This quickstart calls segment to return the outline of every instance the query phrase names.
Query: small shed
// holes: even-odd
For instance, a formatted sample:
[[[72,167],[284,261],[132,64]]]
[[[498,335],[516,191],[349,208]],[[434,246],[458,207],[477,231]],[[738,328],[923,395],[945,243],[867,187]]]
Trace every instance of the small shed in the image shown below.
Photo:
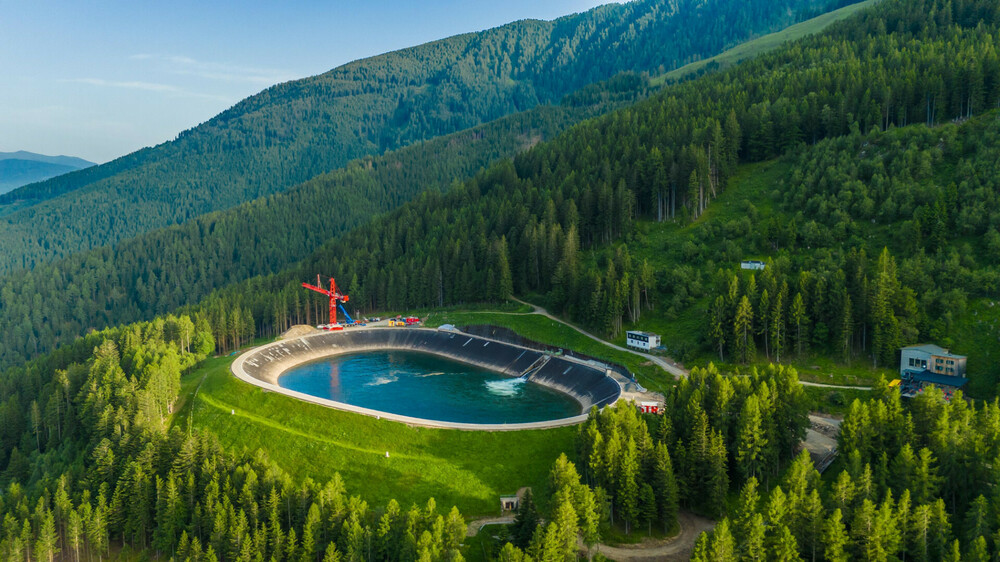
[[[746,270],[765,270],[766,266],[765,262],[757,260],[743,260],[741,263],[741,269]]]
[[[515,511],[519,508],[520,498],[518,495],[501,495],[500,498],[501,508],[501,512],[510,512]]]
[[[500,500],[501,514],[515,511],[519,509],[521,500],[530,489],[529,487],[520,487],[514,495],[501,495]]]

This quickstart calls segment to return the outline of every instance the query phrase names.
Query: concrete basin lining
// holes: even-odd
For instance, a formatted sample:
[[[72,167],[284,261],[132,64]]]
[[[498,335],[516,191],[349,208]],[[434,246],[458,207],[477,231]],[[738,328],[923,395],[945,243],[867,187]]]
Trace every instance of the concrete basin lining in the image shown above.
[[[456,332],[409,327],[405,328],[357,328],[335,332],[328,332],[275,342],[244,352],[232,363],[231,371],[239,379],[264,389],[328,407],[417,426],[471,430],[514,430],[550,428],[579,424],[587,419],[587,411],[593,406],[603,407],[614,403],[621,395],[622,387],[601,365],[564,357],[552,357],[530,377],[532,381],[569,395],[580,404],[582,413],[577,416],[547,421],[504,424],[480,424],[432,420],[389,413],[317,397],[283,388],[278,385],[278,378],[289,369],[310,361],[349,353],[393,349],[424,352],[442,356],[508,376],[517,377],[543,357],[541,352],[503,342]]]

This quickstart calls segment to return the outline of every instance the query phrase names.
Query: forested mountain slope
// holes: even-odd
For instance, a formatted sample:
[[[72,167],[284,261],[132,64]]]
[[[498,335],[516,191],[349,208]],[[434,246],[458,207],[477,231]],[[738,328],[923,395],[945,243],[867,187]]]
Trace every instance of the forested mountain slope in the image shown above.
[[[989,296],[997,285],[996,263],[989,260],[1000,223],[995,208],[995,173],[991,142],[998,135],[992,114],[960,126],[942,124],[994,107],[1000,98],[999,11],[988,2],[947,3],[886,1],[827,31],[717,75],[706,76],[665,90],[654,98],[576,126],[552,141],[498,165],[444,194],[430,193],[393,213],[332,241],[299,267],[224,290],[208,303],[217,337],[225,335],[226,311],[254,314],[259,332],[302,320],[298,282],[331,267],[362,310],[384,310],[499,299],[517,293],[544,293],[557,311],[614,336],[626,322],[636,322],[661,295],[689,307],[703,294],[729,290],[729,275],[715,269],[731,267],[742,251],[777,252],[782,248],[831,262],[824,270],[858,276],[857,282],[870,288],[860,292],[847,322],[833,300],[810,298],[821,275],[810,275],[808,261],[776,268],[775,275],[787,276],[788,288],[775,315],[775,300],[769,300],[764,317],[781,319],[783,337],[790,337],[791,308],[799,292],[809,315],[825,325],[828,342],[846,326],[850,352],[884,362],[888,348],[915,338],[948,336],[948,318],[963,309],[952,304],[959,297]],[[734,224],[701,219],[714,196],[724,191],[739,162],[771,159],[783,153],[804,155],[790,167],[788,179],[773,186],[792,218],[754,226],[753,212]],[[669,263],[650,264],[630,257],[637,219],[697,220],[705,225],[686,238],[656,250],[677,257]],[[746,291],[739,283],[722,320],[724,352],[742,352],[747,360],[749,347],[725,347],[734,345],[732,319]],[[906,251],[918,253],[896,274],[897,266],[891,256],[878,260],[883,246],[898,247],[899,231],[906,232]],[[772,326],[750,323],[763,348]],[[747,298],[751,315],[761,305],[759,293]],[[884,136],[880,129],[919,122]],[[713,346],[705,323],[701,344]],[[776,299],[785,278],[774,277]],[[875,221],[882,230],[869,231],[863,225]],[[805,148],[827,136],[836,139]]]
[[[0,376],[0,452],[3,456],[0,553],[11,559],[104,555],[111,543],[191,560],[300,559],[456,559],[464,525],[457,511],[441,516],[433,504],[405,511],[392,502],[380,511],[346,495],[341,480],[296,482],[260,454],[222,449],[217,440],[171,417],[184,371],[221,342],[247,342],[254,332],[277,330],[304,317],[300,281],[332,266],[359,307],[407,307],[500,299],[512,291],[541,293],[566,313],[613,334],[626,321],[668,304],[691,306],[683,293],[703,284],[741,311],[774,313],[763,327],[792,331],[784,303],[801,291],[806,317],[844,310],[835,290],[814,290],[841,275],[868,281],[870,307],[847,326],[888,335],[926,328],[911,315],[917,296],[964,292],[996,298],[1000,239],[997,199],[1000,8],[991,0],[887,0],[826,32],[730,70],[675,86],[640,104],[579,124],[561,136],[441,192],[434,191],[334,240],[297,267],[222,290],[185,314],[95,333]],[[806,398],[793,369],[773,366],[725,376],[712,367],[695,370],[666,393],[666,415],[641,417],[628,406],[593,415],[578,434],[577,467],[561,458],[551,472],[553,507],[541,515],[548,523],[524,545],[535,559],[565,559],[580,539],[591,545],[606,519],[594,506],[612,505],[617,522],[669,525],[678,505],[729,515],[695,551],[695,560],[765,559],[988,560],[995,554],[1000,482],[1000,405],[929,393],[904,404],[895,390],[876,391],[868,403],[855,402],[842,425],[838,444],[843,460],[833,481],[824,481],[805,454],[788,464],[793,447],[806,430]],[[774,292],[765,276],[753,292],[741,277],[732,292],[728,269],[745,251],[774,252]],[[742,216],[721,220],[718,199],[743,192],[753,172],[762,172],[769,210],[744,205]],[[656,228],[681,234],[655,250],[674,261],[647,265],[629,255]],[[883,245],[914,258],[898,265]],[[762,337],[752,323],[745,326],[747,337]],[[726,496],[742,489],[735,506]]]
[[[0,273],[33,266],[84,249],[114,243],[153,228],[173,224],[284,189],[360,157],[465,128],[557,99],[581,86],[627,70],[659,72],[716,53],[734,43],[792,22],[797,11],[825,4],[816,0],[682,0],[642,0],[606,6],[550,22],[522,21],[483,32],[467,34],[347,64],[322,75],[277,85],[245,100],[202,125],[180,134],[175,141],[140,151],[86,171],[17,190],[1,197],[0,201],[19,208],[0,221]]]
[[[253,276],[276,272],[308,255],[329,238],[404,203],[426,190],[446,190],[452,182],[462,181],[500,158],[508,158],[540,141],[548,140],[574,123],[630,103],[647,95],[648,80],[635,74],[623,74],[607,81],[585,87],[557,106],[544,105],[464,131],[423,142],[379,156],[357,160],[342,169],[319,176],[284,192],[196,218],[182,225],[155,230],[111,246],[81,252],[25,272],[14,272],[0,279],[0,365],[11,365],[70,341],[92,329],[145,319],[197,302],[213,290]]]

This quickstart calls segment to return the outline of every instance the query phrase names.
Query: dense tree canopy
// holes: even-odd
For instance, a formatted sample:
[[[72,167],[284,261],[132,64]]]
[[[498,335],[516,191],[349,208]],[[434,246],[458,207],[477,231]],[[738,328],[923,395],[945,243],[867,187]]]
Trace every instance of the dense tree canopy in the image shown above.
[[[206,562],[222,560],[461,560],[459,548],[467,529],[457,508],[441,514],[432,498],[423,506],[402,507],[394,500],[376,512],[361,497],[349,495],[338,474],[325,483],[295,481],[261,451],[236,454],[223,450],[212,434],[186,432],[168,421],[178,400],[181,374],[215,349],[204,317],[169,316],[86,336],[69,347],[0,376],[0,455],[4,459],[0,479],[6,490],[0,497],[0,556],[5,560],[53,560],[58,555],[75,560],[107,555],[113,542],[140,551]]]
[[[812,10],[826,3],[819,0],[646,0],[614,4],[549,22],[524,20],[486,31],[461,35],[350,63],[317,76],[276,85],[246,99],[202,125],[181,133],[176,140],[123,157],[111,163],[0,195],[0,203],[12,204],[0,225],[0,273],[29,268],[72,253],[117,242],[158,227],[185,222],[197,216],[280,191],[359,158],[464,129],[545,103],[553,103],[579,88],[626,71],[657,73],[721,51],[726,47],[793,22],[799,10]]]
[[[276,272],[313,251],[328,238],[363,223],[368,218],[403,204],[421,191],[447,189],[451,182],[466,178],[501,157],[509,157],[536,140],[548,139],[570,124],[644,94],[645,81],[633,75],[581,94],[572,105],[540,107],[465,131],[411,146],[379,157],[366,158],[275,195],[201,217],[178,226],[153,231],[116,245],[92,250],[0,278],[0,326],[6,327],[0,348],[0,364],[17,363],[73,339],[90,329],[147,319],[196,302],[214,289],[253,276]],[[596,100],[604,92],[614,99]]]
[[[968,60],[975,73],[956,76],[947,94],[982,81],[982,100],[1000,100],[996,51],[980,46],[993,44],[1000,16],[978,20],[984,9],[978,3],[948,4],[949,25],[937,24],[942,8],[924,4],[917,20],[910,2],[885,2],[822,33],[728,71],[671,87],[651,99],[584,123],[510,161],[502,162],[444,194],[427,193],[399,210],[329,242],[309,259],[281,274],[223,290],[213,297],[220,308],[248,308],[263,333],[307,319],[296,284],[333,264],[361,310],[387,310],[504,299],[498,280],[510,274],[514,293],[544,292],[555,309],[614,337],[626,321],[636,322],[658,290],[669,298],[684,285],[673,282],[687,264],[661,271],[630,256],[626,242],[633,233],[636,218],[698,217],[726,184],[739,158],[752,161],[788,151],[797,158],[785,195],[793,220],[752,228],[750,216],[732,228],[707,221],[700,235],[806,248],[844,243],[849,250],[815,251],[817,274],[803,278],[786,263],[769,279],[766,311],[760,312],[760,293],[722,277],[717,285],[725,296],[714,338],[705,335],[705,345],[749,359],[757,352],[799,352],[824,333],[846,342],[847,354],[862,351],[884,364],[894,345],[934,331],[935,312],[961,297],[953,288],[984,294],[997,285],[997,269],[959,258],[973,253],[962,246],[944,245],[948,259],[931,268],[909,267],[923,259],[919,253],[901,268],[890,254],[880,267],[883,246],[870,247],[862,234],[863,215],[825,228],[830,215],[853,218],[853,211],[836,213],[823,196],[844,181],[860,186],[876,162],[902,186],[913,176],[905,164],[925,141],[928,152],[943,151],[944,157],[926,173],[944,174],[955,163],[967,170],[962,202],[945,216],[969,214],[977,233],[996,231],[993,190],[972,177],[994,165],[990,149],[980,152],[973,148],[996,135],[996,123],[988,118],[959,126],[916,126],[865,136],[858,131],[889,126],[916,111],[916,97],[906,111],[883,111],[903,98],[866,96],[874,82],[892,90],[919,92],[920,108],[941,92],[928,90],[931,77],[945,75],[955,59]],[[941,205],[928,203],[919,190],[944,198],[950,189],[930,186],[908,191],[923,217]],[[969,109],[961,100],[943,105],[932,121],[966,117]],[[850,159],[857,146],[865,153],[857,163],[840,170],[818,164],[825,158]],[[914,312],[911,280],[923,277],[926,309]],[[719,259],[702,254],[695,239],[676,249],[685,260]],[[801,141],[842,136],[803,150]],[[897,148],[914,131],[913,151]],[[944,278],[965,266],[972,277]],[[803,134],[783,141],[779,134],[791,130]],[[841,354],[844,348],[827,343],[819,347]],[[888,199],[888,191],[869,190],[872,196]],[[848,295],[852,301],[852,316],[844,317]],[[823,279],[843,269],[844,280]],[[712,282],[706,279],[699,289],[704,296]],[[735,322],[739,308],[741,327],[737,338]],[[839,174],[836,183],[820,174]],[[958,236],[949,230],[942,241]],[[885,217],[887,226],[899,216]]]
[[[996,550],[998,465],[996,459],[1000,451],[1000,404],[995,400],[985,403],[966,402],[959,392],[948,402],[940,391],[932,389],[913,399],[908,408],[901,404],[898,389],[866,402],[854,401],[841,426],[838,447],[846,465],[835,479],[821,479],[805,453],[792,465],[784,480],[764,498],[754,478],[744,486],[737,509],[697,545],[693,560],[821,559],[826,560],[989,560]],[[730,558],[715,555],[723,547],[734,552]]]

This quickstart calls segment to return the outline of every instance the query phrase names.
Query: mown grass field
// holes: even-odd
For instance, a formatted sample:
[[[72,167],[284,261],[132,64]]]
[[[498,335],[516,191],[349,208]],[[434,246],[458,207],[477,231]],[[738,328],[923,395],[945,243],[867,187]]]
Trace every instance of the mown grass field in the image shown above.
[[[659,85],[696,76],[710,64],[719,68],[725,68],[775,49],[786,43],[821,31],[831,24],[849,17],[857,12],[870,6],[879,0],[866,0],[804,21],[774,33],[762,36],[740,44],[715,56],[688,64],[659,76],[651,80],[652,85]]]
[[[237,380],[228,372],[233,357],[212,358],[183,378],[181,404],[173,424],[214,433],[223,445],[234,450],[262,451],[296,479],[309,477],[322,483],[339,471],[352,494],[358,494],[375,507],[381,507],[394,497],[404,506],[424,503],[431,496],[441,505],[456,505],[467,518],[498,513],[498,495],[513,493],[522,485],[545,491],[548,472],[556,458],[563,452],[573,456],[576,427],[516,432],[472,432],[419,428],[321,407],[266,391]]]

